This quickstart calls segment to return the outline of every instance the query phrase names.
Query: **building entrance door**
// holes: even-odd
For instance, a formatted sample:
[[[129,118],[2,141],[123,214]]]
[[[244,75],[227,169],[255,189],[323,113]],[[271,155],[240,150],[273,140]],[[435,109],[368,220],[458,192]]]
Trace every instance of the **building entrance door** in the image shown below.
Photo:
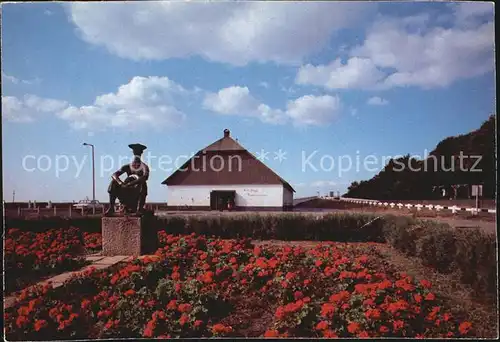
[[[228,202],[231,202],[234,207],[235,199],[235,191],[233,190],[227,190],[225,191],[211,191],[210,194],[210,209],[213,210],[223,210],[228,208]]]

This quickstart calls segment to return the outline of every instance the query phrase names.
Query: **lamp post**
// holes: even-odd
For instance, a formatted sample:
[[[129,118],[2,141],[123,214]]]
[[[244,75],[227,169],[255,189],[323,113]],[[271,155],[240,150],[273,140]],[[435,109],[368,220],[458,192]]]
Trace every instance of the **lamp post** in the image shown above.
[[[86,143],[83,143],[84,146],[90,146],[92,150],[92,167],[93,185],[93,203],[95,203],[95,167],[94,150],[94,145]]]

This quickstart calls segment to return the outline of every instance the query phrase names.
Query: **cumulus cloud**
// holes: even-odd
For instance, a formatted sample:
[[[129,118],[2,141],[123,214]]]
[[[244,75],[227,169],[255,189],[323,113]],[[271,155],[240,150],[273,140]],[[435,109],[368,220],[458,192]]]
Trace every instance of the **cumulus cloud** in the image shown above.
[[[330,123],[337,115],[339,113],[341,105],[340,100],[338,96],[324,95],[320,96],[306,95],[294,100],[288,102],[286,113],[293,121],[296,125],[321,125]]]
[[[167,127],[176,127],[184,121],[186,116],[182,111],[176,108],[176,99],[187,94],[195,94],[199,91],[189,91],[174,82],[167,77],[144,77],[136,76],[130,82],[119,87],[115,93],[104,94],[96,97],[94,103],[78,107],[61,100],[42,98],[35,95],[25,95],[23,99],[8,96],[2,98],[2,109],[3,115],[8,121],[23,122],[31,122],[36,120],[40,113],[51,114],[60,119],[68,122],[73,129],[87,129],[93,131],[104,130],[108,128],[118,128],[133,130],[145,127],[156,129]]]
[[[453,9],[454,15],[456,19],[457,24],[462,26],[477,25],[480,19],[486,17],[491,18],[494,13],[494,2],[478,2],[459,2],[454,4]]]
[[[327,65],[322,65],[314,66],[310,64],[301,67],[298,72],[296,79],[297,84],[321,86],[330,89],[335,89],[370,88],[383,79],[385,75],[377,67],[371,59],[367,58],[352,57],[344,65],[339,58]]]
[[[168,2],[112,3],[75,2],[68,6],[71,20],[77,28],[81,38],[90,43],[105,47],[112,53],[124,58],[135,60],[158,60],[188,57],[194,55],[201,56],[211,61],[223,62],[241,66],[251,62],[271,62],[290,64],[300,64],[304,58],[321,50],[329,41],[333,34],[344,28],[351,27],[364,19],[365,15],[376,9],[376,4],[356,2],[264,2]]]
[[[216,93],[208,93],[203,102],[204,108],[223,115],[236,115],[257,118],[266,123],[283,124],[290,121],[295,125],[320,125],[329,123],[335,118],[340,109],[340,100],[338,96],[325,95],[321,96],[306,95],[288,102],[285,110],[279,109],[274,109],[267,105],[259,102],[250,92],[248,87],[232,86],[222,89]]]
[[[382,17],[374,23],[368,31],[364,42],[350,49],[350,57],[344,65],[339,58],[326,65],[305,65],[299,69],[295,83],[316,85],[331,89],[386,89],[394,87],[416,86],[426,89],[447,86],[458,80],[471,78],[492,71],[494,63],[494,28],[493,21],[475,21],[473,26],[469,20],[490,12],[492,7],[469,4],[461,4],[455,8],[455,15],[452,27],[447,28],[431,25],[430,16],[425,14],[402,18]]]
[[[377,96],[376,96],[369,98],[367,102],[370,105],[379,105],[377,106],[385,105],[389,104],[389,100],[388,102],[387,100]]]
[[[68,105],[67,102],[53,99],[41,98],[35,95],[25,95],[22,99],[12,96],[2,96],[2,115],[4,119],[8,121],[26,123],[34,121],[44,113],[49,113],[63,109]]]
[[[144,127],[154,128],[169,127],[175,127],[184,121],[186,115],[175,107],[174,95],[180,95],[188,91],[167,77],[159,77],[155,76],[147,77],[136,76],[130,82],[119,87],[116,93],[109,93],[96,97],[93,104],[79,107],[71,106],[57,113],[58,117],[69,122],[73,128],[80,129],[94,128],[99,129],[111,127],[120,128],[131,130]]]

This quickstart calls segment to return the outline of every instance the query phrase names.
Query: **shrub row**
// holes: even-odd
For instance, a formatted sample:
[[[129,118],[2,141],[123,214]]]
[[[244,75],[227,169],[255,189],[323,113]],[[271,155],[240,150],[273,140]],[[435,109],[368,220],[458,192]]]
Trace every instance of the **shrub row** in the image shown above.
[[[298,240],[331,241],[349,242],[362,241],[376,241],[383,242],[382,230],[383,226],[383,220],[377,219],[377,216],[366,214],[299,214],[288,213],[284,214],[266,214],[262,215],[256,214],[228,215],[174,215],[159,218],[159,225],[169,233],[178,234],[188,234],[193,233],[224,238],[237,238],[248,237],[258,240],[267,240],[272,239],[289,241]]]
[[[417,220],[406,217],[394,217],[387,220],[384,229],[384,233],[387,243],[407,255],[421,259],[423,265],[432,267],[444,274],[458,272],[462,283],[470,285],[478,293],[485,293],[496,296],[497,292],[497,264],[496,255],[497,251],[495,235],[486,233],[480,229],[467,229],[453,228],[448,225],[428,220]]]

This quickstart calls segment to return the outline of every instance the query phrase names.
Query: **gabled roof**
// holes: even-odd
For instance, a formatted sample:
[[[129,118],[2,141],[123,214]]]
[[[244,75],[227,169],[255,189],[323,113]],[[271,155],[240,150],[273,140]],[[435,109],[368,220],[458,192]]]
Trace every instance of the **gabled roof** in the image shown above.
[[[292,192],[295,192],[291,185],[279,176],[275,172],[249,152],[236,141],[230,137],[230,130],[224,130],[224,137],[218,140],[199,151],[166,179],[161,183],[168,185],[178,185],[182,184],[191,185],[217,185],[244,184],[277,184],[281,183]],[[208,169],[200,173],[195,174],[188,166],[199,162],[200,158],[193,160],[194,157],[211,156],[218,155],[225,162],[229,165],[233,162],[230,157],[235,156],[239,156],[243,162],[241,172],[235,172],[224,168],[219,171]],[[199,171],[201,165],[196,166]],[[182,170],[188,170],[183,172]]]

